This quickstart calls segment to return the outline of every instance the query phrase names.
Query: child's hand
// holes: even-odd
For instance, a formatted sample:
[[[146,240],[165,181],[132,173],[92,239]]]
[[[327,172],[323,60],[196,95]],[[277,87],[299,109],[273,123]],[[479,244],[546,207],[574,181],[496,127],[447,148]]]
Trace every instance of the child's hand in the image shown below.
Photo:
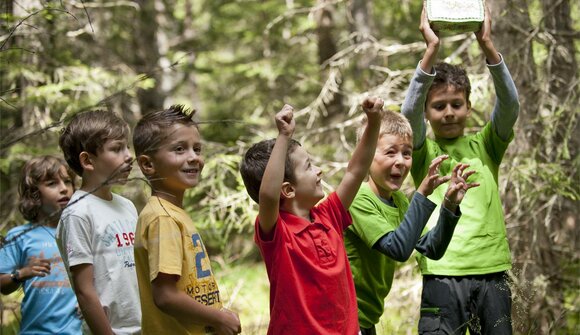
[[[36,276],[43,277],[47,276],[50,272],[51,268],[50,261],[51,260],[43,258],[45,254],[41,253],[38,257],[33,256],[29,257],[27,265],[19,270],[20,278],[21,280],[25,280]]]
[[[473,170],[464,172],[469,165],[463,163],[459,163],[454,167],[452,172],[451,181],[447,190],[445,196],[443,203],[445,207],[455,213],[457,207],[462,201],[467,190],[480,185],[479,183],[467,183],[467,179],[476,172]]]
[[[422,59],[420,65],[421,70],[427,73],[433,73],[433,66],[436,60],[438,51],[439,50],[440,40],[437,32],[433,31],[428,20],[426,12],[424,5],[423,7],[421,15],[421,20],[420,24],[419,29],[426,43],[426,49]]]
[[[293,118],[293,107],[287,104],[285,104],[281,110],[276,114],[275,118],[276,124],[280,134],[290,137],[292,136],[295,128],[295,121]]]
[[[491,25],[492,27],[491,14],[486,4],[485,9],[484,20],[481,27],[479,31],[475,32],[475,35],[480,46],[489,64],[498,64],[501,60],[500,56],[494,46],[492,39],[492,32]]]
[[[220,311],[221,311],[223,316],[221,321],[222,321],[220,325],[216,326],[214,330],[217,335],[232,335],[241,333],[241,325],[238,314],[234,312],[223,307]]]
[[[485,6],[484,16],[484,20],[479,31],[475,32],[475,35],[480,45],[485,42],[487,41],[491,41],[491,34],[492,36],[491,27],[491,17],[489,9],[486,4]]]
[[[384,102],[381,98],[373,97],[367,97],[362,103],[361,105],[369,120],[369,121],[373,118],[380,118],[380,113],[382,110],[384,103]]]
[[[438,32],[433,31],[428,20],[425,8],[423,5],[421,16],[421,20],[420,24],[419,29],[426,43],[427,48],[433,48],[438,49],[440,42]]]
[[[421,194],[426,197],[432,194],[433,191],[440,185],[450,180],[452,176],[445,176],[441,177],[439,174],[439,167],[443,161],[449,157],[448,155],[441,155],[432,160],[431,164],[430,164],[428,173],[423,180],[417,190]]]

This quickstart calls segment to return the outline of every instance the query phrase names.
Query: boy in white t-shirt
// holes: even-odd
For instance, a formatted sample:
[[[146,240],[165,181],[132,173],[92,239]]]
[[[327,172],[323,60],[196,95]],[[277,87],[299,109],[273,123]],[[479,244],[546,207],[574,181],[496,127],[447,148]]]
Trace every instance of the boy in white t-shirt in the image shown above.
[[[133,251],[134,237],[137,215],[135,207],[131,201],[110,191],[112,185],[125,183],[131,170],[132,157],[128,145],[129,128],[125,121],[110,112],[100,110],[77,114],[63,131],[59,143],[68,164],[82,179],[81,188],[74,193],[62,215],[56,231],[57,244],[84,318],[83,330],[98,334],[140,334],[141,312]]]

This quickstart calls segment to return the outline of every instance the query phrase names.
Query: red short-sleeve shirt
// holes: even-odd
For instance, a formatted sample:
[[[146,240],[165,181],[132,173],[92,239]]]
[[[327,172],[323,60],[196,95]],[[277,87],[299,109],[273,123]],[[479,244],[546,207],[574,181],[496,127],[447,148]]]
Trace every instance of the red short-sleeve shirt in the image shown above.
[[[265,262],[270,283],[270,321],[268,334],[322,334],[327,335],[336,334],[353,335],[359,332],[356,297],[353,280],[343,241],[343,230],[352,223],[351,217],[340,201],[336,193],[332,193],[329,197],[310,211],[312,222],[287,212],[280,212],[272,235],[267,238],[260,232],[258,218],[255,224],[255,241],[260,249]]]

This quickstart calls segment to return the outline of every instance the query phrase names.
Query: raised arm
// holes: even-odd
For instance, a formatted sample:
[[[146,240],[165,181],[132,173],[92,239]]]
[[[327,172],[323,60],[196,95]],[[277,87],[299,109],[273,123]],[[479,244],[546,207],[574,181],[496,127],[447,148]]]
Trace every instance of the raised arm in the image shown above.
[[[496,99],[493,111],[491,117],[492,126],[496,133],[502,140],[506,141],[510,138],[513,127],[518,117],[520,105],[519,105],[517,89],[503,59],[496,49],[492,40],[491,17],[489,9],[486,7],[484,23],[479,31],[475,33],[479,45],[486,58],[487,64],[492,76],[496,95]]]
[[[289,144],[295,128],[295,122],[293,118],[293,107],[287,104],[275,116],[276,123],[279,133],[266,167],[262,180],[259,193],[259,224],[263,233],[268,234],[273,230],[279,213],[280,198],[280,194],[284,176],[286,157]]]
[[[337,188],[336,192],[344,207],[348,209],[357,193],[363,180],[367,175],[375,153],[380,127],[381,118],[380,113],[384,103],[382,99],[378,98],[367,98],[362,102],[362,107],[368,119],[367,125],[360,140],[357,145],[349,162],[345,174]]]
[[[426,49],[422,59],[417,67],[409,86],[402,108],[402,113],[409,121],[413,130],[413,147],[417,149],[422,147],[426,137],[426,125],[424,119],[424,111],[427,94],[435,76],[433,65],[435,64],[440,42],[438,34],[432,30],[429,23],[426,15],[425,8],[422,9],[421,20],[419,29],[426,43]]]

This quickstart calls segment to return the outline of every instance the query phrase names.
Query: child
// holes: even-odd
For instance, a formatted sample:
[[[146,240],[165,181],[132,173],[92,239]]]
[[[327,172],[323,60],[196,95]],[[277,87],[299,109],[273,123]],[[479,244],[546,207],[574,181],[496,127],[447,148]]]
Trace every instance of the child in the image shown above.
[[[395,267],[395,261],[403,262],[408,259],[414,248],[428,257],[436,260],[442,257],[452,236],[456,224],[461,214],[458,206],[467,190],[478,185],[464,183],[472,172],[463,172],[468,164],[457,164],[452,173],[452,177],[440,177],[437,173],[439,166],[448,156],[439,156],[432,161],[428,173],[414,195],[410,206],[408,199],[400,189],[411,168],[412,162],[412,131],[408,122],[402,115],[390,111],[382,112],[381,129],[373,161],[369,170],[369,181],[362,185],[350,209],[354,223],[345,232],[345,245],[352,270],[357,297],[361,330],[362,335],[376,334],[375,326],[384,312],[384,300],[391,288]],[[439,217],[438,225],[422,237],[421,233],[436,205],[426,198],[437,186],[451,179]],[[360,137],[363,128],[358,129]]]
[[[411,82],[402,110],[413,127],[414,162],[411,172],[416,185],[428,172],[428,165],[432,158],[445,153],[450,156],[448,164],[441,164],[440,173],[446,173],[458,162],[468,163],[476,172],[474,180],[482,186],[473,190],[463,203],[463,214],[457,225],[454,236],[443,258],[435,262],[420,255],[419,264],[424,277],[419,328],[419,334],[430,334],[439,330],[452,334],[464,334],[468,327],[471,334],[511,334],[511,296],[506,273],[511,267],[510,254],[498,185],[499,166],[509,143],[513,137],[513,126],[518,116],[519,106],[517,91],[501,55],[496,51],[491,38],[491,18],[486,7],[485,19],[480,31],[475,34],[479,45],[487,60],[488,67],[492,75],[497,99],[490,121],[478,134],[464,135],[466,121],[471,112],[470,85],[464,70],[449,64],[433,66],[439,46],[439,37],[430,27],[423,9],[420,29],[427,44],[427,48]],[[422,116],[427,118],[435,136],[435,140],[426,139],[426,127]],[[435,191],[431,198],[437,203],[442,201],[445,195],[441,192]]]
[[[128,147],[128,138],[129,130],[126,122],[109,112],[100,110],[77,114],[64,129],[59,142],[60,146],[69,165],[82,179],[81,187],[73,195],[69,205],[63,213],[56,231],[57,243],[84,318],[83,330],[98,334],[139,334],[141,315],[133,251],[134,234],[137,217],[136,209],[131,201],[111,192],[111,185],[125,183],[131,170],[132,157]]]
[[[376,145],[380,121],[379,112],[384,104],[381,99],[369,98],[364,101],[362,106],[369,119],[368,125],[349,162],[346,173],[337,189],[319,204],[324,195],[321,184],[321,170],[312,163],[307,152],[292,137],[295,127],[292,107],[286,104],[275,118],[279,133],[277,139],[259,142],[251,147],[244,156],[240,170],[247,190],[251,198],[259,204],[259,212],[255,226],[255,240],[259,247],[265,262],[270,283],[270,320],[268,334],[341,334],[350,335],[358,333],[356,297],[350,268],[345,251],[342,233],[353,221],[347,211],[370,166]]]
[[[19,185],[19,210],[29,223],[12,229],[8,233],[5,244],[0,249],[0,289],[3,294],[10,294],[22,285],[24,293],[21,308],[20,334],[36,334],[43,333],[77,335],[81,335],[81,323],[77,310],[77,302],[64,270],[54,236],[56,227],[62,210],[67,204],[74,191],[73,175],[63,159],[50,156],[43,156],[29,160],[24,166]]]
[[[197,125],[192,119],[194,112],[190,112],[181,106],[171,106],[169,109],[145,115],[136,126],[133,139],[139,167],[151,184],[153,194],[140,214],[137,226],[135,253],[143,316],[142,327],[143,334],[205,334],[210,331],[219,334],[237,334],[242,331],[238,315],[223,308],[219,290],[211,268],[210,261],[201,238],[192,220],[183,208],[183,192],[198,185],[204,164],[201,139]]]

